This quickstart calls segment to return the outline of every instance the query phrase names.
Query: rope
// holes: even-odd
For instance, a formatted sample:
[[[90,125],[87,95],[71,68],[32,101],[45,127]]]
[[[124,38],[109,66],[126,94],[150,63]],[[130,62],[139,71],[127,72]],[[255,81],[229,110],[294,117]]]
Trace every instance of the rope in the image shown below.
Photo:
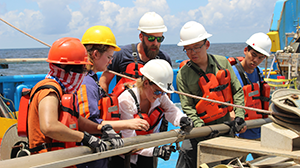
[[[214,100],[198,96],[190,94],[177,91],[174,91],[174,93],[179,94],[193,98],[207,101],[224,105],[228,106],[232,106],[233,107],[245,109],[259,112],[264,113],[270,115],[276,115],[291,118],[300,118],[296,116],[292,116],[276,112],[260,109],[249,107],[233,104],[225,102]],[[122,74],[115,72],[116,71],[107,70],[107,72],[132,80],[137,80],[134,78],[132,78]]]
[[[34,37],[23,31],[9,23],[1,18],[0,19],[0,20],[7,24],[15,29],[28,36],[31,38],[32,38],[37,41],[49,47],[50,47],[52,46]]]

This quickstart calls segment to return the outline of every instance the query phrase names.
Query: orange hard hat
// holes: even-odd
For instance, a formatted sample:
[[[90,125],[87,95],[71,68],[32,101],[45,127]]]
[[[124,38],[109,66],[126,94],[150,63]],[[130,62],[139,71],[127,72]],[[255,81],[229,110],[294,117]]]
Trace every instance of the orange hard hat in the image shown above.
[[[88,61],[88,57],[87,52],[85,48],[81,43],[79,39],[70,37],[66,37],[56,40],[52,45],[52,46],[49,51],[47,60],[46,61],[50,63],[63,64],[75,65],[86,64],[92,64]]]

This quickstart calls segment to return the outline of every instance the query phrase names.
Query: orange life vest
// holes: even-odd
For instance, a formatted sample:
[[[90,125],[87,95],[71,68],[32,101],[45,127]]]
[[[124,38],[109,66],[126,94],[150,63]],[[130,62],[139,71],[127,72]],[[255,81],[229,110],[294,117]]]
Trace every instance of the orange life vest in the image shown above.
[[[135,103],[137,107],[138,111],[138,113],[134,115],[134,118],[139,118],[144,119],[148,122],[150,126],[148,130],[146,131],[144,131],[136,130],[136,134],[139,135],[144,135],[148,134],[153,133],[155,127],[158,125],[164,114],[163,115],[164,110],[160,107],[156,107],[152,112],[148,114],[143,112],[141,112],[139,103],[138,102],[136,96],[132,90],[130,89],[128,89],[129,92],[135,100]]]
[[[100,101],[100,107],[101,111],[100,114],[100,118],[104,120],[119,120],[120,117],[118,105],[118,99],[116,95],[112,94],[106,94],[106,96],[101,98],[99,101]]]
[[[267,83],[263,81],[263,77],[259,70],[256,66],[259,77],[259,83],[252,83],[249,79],[242,66],[238,60],[237,59],[237,64],[235,65],[242,79],[244,86],[243,86],[245,106],[255,108],[268,110],[269,106],[270,96],[270,87]],[[265,114],[251,110],[245,109],[245,120],[249,120],[262,118],[266,118],[267,116]]]
[[[229,57],[228,60],[232,66],[234,65],[237,63],[237,60],[240,62],[244,59],[244,57]],[[238,59],[236,60],[236,59]]]
[[[120,118],[120,116],[118,104],[118,96],[112,93],[113,94],[110,94],[106,93],[100,85],[98,81],[97,75],[95,73],[92,77],[98,86],[99,90],[104,93],[104,96],[100,99],[98,103],[98,107],[100,112],[100,116],[99,116],[101,119],[109,121],[114,120],[119,120]]]
[[[138,70],[144,66],[145,65],[138,63],[138,57],[137,59],[138,55],[135,46],[135,44],[132,44],[132,51],[133,51],[132,55],[134,59],[134,62],[130,63],[126,66],[126,68],[125,72],[122,72],[123,74],[136,79],[142,76],[141,72]],[[131,84],[135,84],[135,81],[131,80],[132,79],[124,78],[124,77],[120,79],[114,88],[112,92],[113,93],[117,96],[119,96],[126,88],[126,84],[124,83]]]
[[[185,60],[180,63],[179,68],[179,69],[183,67],[186,63],[190,61],[190,59],[186,60]]]
[[[76,130],[78,130],[78,119],[79,115],[77,111],[76,96],[77,95],[71,94],[65,94],[61,95],[58,89],[52,85],[48,84],[39,87],[32,93],[33,90],[24,88],[22,92],[22,96],[20,100],[19,112],[18,117],[18,135],[20,136],[27,137],[28,135],[28,129],[27,125],[28,117],[28,111],[30,104],[30,103],[34,96],[37,92],[43,89],[50,89],[50,88],[55,90],[61,101],[61,103],[59,115],[59,121],[71,129]],[[51,144],[45,144],[29,149],[28,150],[32,153],[36,153],[40,151],[45,149],[45,147],[49,150],[55,150],[67,148],[74,147],[76,146],[76,142],[62,142],[54,140],[53,139]]]
[[[214,56],[210,55],[215,62],[216,63],[219,70],[216,75],[215,75],[211,73],[205,74],[202,70],[198,70],[190,64],[190,66],[196,73],[200,75],[199,81],[198,83],[200,88],[201,88],[203,94],[202,98],[203,97],[224,102],[233,103],[233,99],[231,89],[231,78],[229,70],[225,69],[222,68],[214,57]],[[226,115],[228,111],[232,111],[233,109],[232,107],[219,104],[203,100],[200,100],[196,105],[197,115],[206,123],[208,123],[215,120],[220,118]]]

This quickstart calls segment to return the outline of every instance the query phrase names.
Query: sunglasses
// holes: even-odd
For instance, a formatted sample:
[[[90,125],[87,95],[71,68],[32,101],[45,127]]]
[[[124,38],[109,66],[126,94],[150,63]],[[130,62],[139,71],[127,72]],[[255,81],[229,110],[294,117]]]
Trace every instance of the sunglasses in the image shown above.
[[[157,90],[153,92],[155,96],[156,95],[157,96],[162,95],[162,96],[166,94],[166,92],[158,90]],[[154,83],[150,81],[149,82],[150,85],[152,90],[153,90],[152,84],[153,86]]]
[[[162,96],[166,94],[165,92],[161,91],[157,91],[159,90],[153,92],[153,93],[158,96],[161,95],[162,95]]]
[[[147,37],[149,42],[151,42],[155,41],[156,38],[157,40],[158,44],[159,43],[163,42],[164,38],[164,36],[159,37],[153,36],[148,35],[142,32],[143,35]]]

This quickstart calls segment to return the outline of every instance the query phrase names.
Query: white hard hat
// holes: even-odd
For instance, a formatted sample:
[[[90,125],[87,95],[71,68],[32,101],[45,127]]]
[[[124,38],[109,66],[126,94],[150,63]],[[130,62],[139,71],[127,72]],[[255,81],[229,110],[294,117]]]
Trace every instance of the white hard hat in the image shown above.
[[[180,34],[180,42],[176,45],[180,46],[184,46],[196,43],[208,38],[212,36],[211,34],[207,33],[205,29],[200,23],[194,21],[190,21],[186,23],[185,24],[181,29]]]
[[[153,59],[149,61],[140,69],[140,72],[147,78],[154,83],[165,92],[169,93],[173,93],[174,92],[174,88],[172,84],[173,80],[173,70],[171,66],[166,60],[160,59]]]
[[[141,18],[139,22],[139,25],[138,30],[139,30],[146,33],[158,33],[165,32],[167,31],[167,27],[164,24],[163,18],[161,16],[154,12],[146,12]]]
[[[270,56],[269,52],[270,52],[271,47],[272,43],[268,35],[264,34],[266,33],[256,33],[251,36],[246,42],[249,46],[250,46],[255,50],[260,53],[267,56]]]

